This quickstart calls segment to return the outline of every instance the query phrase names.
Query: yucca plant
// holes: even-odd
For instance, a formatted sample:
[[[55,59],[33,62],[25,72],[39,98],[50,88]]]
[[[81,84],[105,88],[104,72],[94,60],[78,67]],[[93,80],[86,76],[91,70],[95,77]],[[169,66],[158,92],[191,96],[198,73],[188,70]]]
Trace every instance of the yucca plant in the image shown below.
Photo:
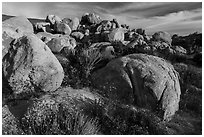
[[[93,70],[96,66],[96,64],[97,64],[102,60],[102,56],[99,50],[95,48],[90,48],[92,49],[87,49],[82,51],[81,55],[80,62],[84,69],[85,77],[86,78],[88,78]]]

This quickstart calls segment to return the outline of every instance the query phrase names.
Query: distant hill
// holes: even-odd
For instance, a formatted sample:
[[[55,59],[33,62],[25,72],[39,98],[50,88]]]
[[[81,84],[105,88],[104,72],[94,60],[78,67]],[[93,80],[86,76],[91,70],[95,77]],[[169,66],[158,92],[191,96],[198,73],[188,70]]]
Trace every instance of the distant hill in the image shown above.
[[[45,20],[40,19],[28,18],[28,19],[32,24],[38,22],[44,22]],[[10,18],[14,17],[16,16],[13,16],[2,14],[2,21],[6,20]]]

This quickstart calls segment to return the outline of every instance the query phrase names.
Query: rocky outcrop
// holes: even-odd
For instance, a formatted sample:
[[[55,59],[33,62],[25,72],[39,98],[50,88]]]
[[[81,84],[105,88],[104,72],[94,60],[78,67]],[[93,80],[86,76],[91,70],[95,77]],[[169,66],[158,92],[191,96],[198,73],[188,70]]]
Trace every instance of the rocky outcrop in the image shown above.
[[[12,88],[14,95],[16,95],[20,98],[27,94],[35,92],[39,91],[37,90],[44,91],[55,91],[61,84],[64,77],[64,73],[62,67],[56,58],[51,52],[51,51],[38,37],[33,34],[34,35],[30,35],[22,37],[15,41],[11,46],[8,53],[4,58],[3,63],[3,75],[8,82],[9,86]]]
[[[112,23],[111,22],[107,20],[105,20],[101,21],[101,22],[97,28],[96,31],[98,32],[109,31],[112,27]]]
[[[103,68],[93,73],[92,77],[94,85],[110,98],[114,100],[115,99],[127,104],[133,104],[137,106],[151,109],[155,110],[159,106],[164,112],[163,119],[168,120],[172,117],[179,108],[179,104],[180,96],[181,92],[177,73],[174,69],[173,66],[162,59],[154,56],[142,54],[130,54],[132,55],[125,56],[114,60],[110,62]]]
[[[171,44],[172,41],[171,36],[168,32],[159,31],[159,32],[154,33],[152,36],[153,40],[158,41],[165,42],[169,44]]]
[[[86,13],[82,16],[80,24],[85,25],[99,24],[102,20],[101,19],[99,16],[93,13]]]

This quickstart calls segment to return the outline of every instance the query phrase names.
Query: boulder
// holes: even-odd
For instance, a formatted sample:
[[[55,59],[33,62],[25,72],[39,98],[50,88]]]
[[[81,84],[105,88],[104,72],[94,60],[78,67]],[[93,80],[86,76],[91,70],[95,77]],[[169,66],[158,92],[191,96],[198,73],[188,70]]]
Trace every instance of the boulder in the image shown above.
[[[83,39],[84,35],[82,32],[73,32],[69,35],[76,39],[80,40]]]
[[[120,28],[120,26],[117,20],[118,19],[114,19],[111,21],[112,25],[111,27],[112,29],[119,28]]]
[[[3,75],[7,81],[10,87],[11,87],[16,98],[22,98],[26,96],[31,93],[31,94],[36,92],[39,91],[43,91],[45,92],[50,91],[54,91],[58,88],[59,88],[61,84],[64,77],[64,74],[63,69],[59,62],[45,43],[42,42],[38,37],[33,34],[25,36],[24,36],[15,41],[11,46],[8,53],[4,58],[2,62],[3,70]]]
[[[70,50],[73,50],[76,46],[76,40],[74,38],[67,36],[65,36],[61,35],[63,36],[53,38],[48,42],[46,43],[51,50],[53,52],[57,53],[61,52],[62,49],[66,47]]]
[[[93,13],[86,13],[82,16],[80,24],[85,25],[99,24],[102,20],[101,19],[99,16]]]
[[[103,20],[97,28],[96,32],[97,30],[97,32],[108,31],[112,28],[112,23],[111,22],[107,20]]]
[[[52,32],[50,27],[50,23],[46,22],[36,22],[38,23],[34,23],[33,25],[35,33],[40,32]]]
[[[72,31],[70,27],[68,27],[70,26],[65,23],[55,23],[54,27],[54,31],[57,33],[66,35],[70,35],[71,31]]]
[[[49,23],[50,23],[52,29],[54,26],[54,24],[57,24],[61,22],[63,20],[59,19],[61,18],[55,15],[47,15],[46,20],[45,21]]]
[[[121,28],[115,28],[117,29],[113,29],[108,35],[108,38],[110,42],[118,41],[122,41],[120,42],[124,41],[124,30]]]
[[[4,27],[8,26],[6,27],[10,27],[16,30],[18,29],[20,31],[24,33],[31,33],[35,32],[33,30],[33,26],[29,20],[25,17],[21,16],[16,16],[18,17],[13,17],[2,22],[2,26]]]
[[[152,52],[152,48],[148,45],[147,44],[144,40],[138,39],[136,39],[132,41],[127,44],[126,47],[128,49],[132,49],[136,52],[134,53],[142,53],[151,54]]]
[[[187,50],[180,46],[175,46],[174,49],[176,53],[185,54],[187,54]]]
[[[158,106],[163,113],[164,111],[163,118],[165,120],[169,120],[175,113],[179,109],[179,105],[180,95],[181,94],[179,81],[178,74],[174,69],[172,65],[168,63],[163,59],[155,56],[143,54],[131,54],[126,56],[113,60],[107,64],[104,68],[94,72],[92,75],[92,81],[95,87],[103,91],[102,95],[103,94],[107,95],[110,99],[117,100],[126,104],[132,104],[139,107],[156,110]]]
[[[40,32],[35,35],[45,43],[49,42],[51,39],[56,38],[62,35],[60,34],[53,34],[46,32]]]
[[[76,16],[75,19],[74,17],[72,21],[73,23],[71,29],[73,30],[77,30],[77,29],[79,25],[79,20]]]
[[[67,24],[67,26],[68,24],[71,29],[72,30],[77,30],[77,29],[79,25],[79,19],[76,17],[72,19],[68,18],[64,18],[62,21],[62,22]]]
[[[171,36],[168,32],[159,31],[159,32],[154,33],[152,36],[153,40],[158,41],[165,42],[169,44],[171,44],[172,41]]]
[[[138,28],[137,30],[136,28],[136,33],[141,34],[139,35],[144,35],[145,34],[145,30],[141,29],[143,28]]]

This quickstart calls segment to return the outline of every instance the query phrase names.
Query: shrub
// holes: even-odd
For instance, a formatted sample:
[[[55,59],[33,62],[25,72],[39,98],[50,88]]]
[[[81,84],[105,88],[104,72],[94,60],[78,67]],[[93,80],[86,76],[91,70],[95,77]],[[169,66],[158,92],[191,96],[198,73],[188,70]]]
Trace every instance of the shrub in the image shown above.
[[[32,135],[83,135],[100,134],[99,129],[100,131],[100,127],[98,125],[98,120],[93,118],[90,118],[82,113],[81,112],[79,108],[81,108],[80,106],[81,102],[84,102],[82,100],[72,99],[69,97],[62,97],[61,100],[57,100],[48,97],[47,100],[43,100],[36,103],[34,103],[34,106],[28,110],[27,114],[22,118],[21,123],[21,127],[25,134]],[[57,96],[53,94],[52,96]]]

